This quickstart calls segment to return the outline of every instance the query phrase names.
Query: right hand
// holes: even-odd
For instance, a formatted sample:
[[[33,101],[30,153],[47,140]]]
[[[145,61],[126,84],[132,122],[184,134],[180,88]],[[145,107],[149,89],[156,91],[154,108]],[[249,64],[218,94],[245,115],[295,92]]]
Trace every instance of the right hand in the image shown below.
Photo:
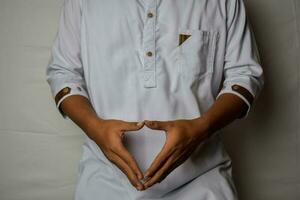
[[[144,122],[127,122],[122,120],[110,119],[99,119],[89,127],[88,132],[91,137],[101,149],[106,157],[120,169],[127,177],[131,184],[139,190],[144,190],[144,187],[140,180],[143,179],[143,174],[138,166],[136,161],[134,158],[123,145],[122,138],[126,131],[135,131],[140,129],[144,126]]]

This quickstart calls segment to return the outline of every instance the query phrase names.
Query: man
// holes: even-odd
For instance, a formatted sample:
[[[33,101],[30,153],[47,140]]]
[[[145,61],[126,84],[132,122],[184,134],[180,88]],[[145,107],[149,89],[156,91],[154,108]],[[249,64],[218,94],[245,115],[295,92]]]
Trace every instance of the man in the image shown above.
[[[79,174],[75,197],[78,200],[108,199],[113,200],[127,199],[218,200],[238,199],[231,175],[231,161],[219,140],[220,129],[236,119],[245,119],[264,84],[263,72],[254,38],[247,16],[243,0],[65,0],[60,19],[59,27],[52,50],[52,56],[47,68],[47,80],[59,111],[65,119],[69,118],[85,132],[87,137],[83,146],[83,154],[79,164]]]

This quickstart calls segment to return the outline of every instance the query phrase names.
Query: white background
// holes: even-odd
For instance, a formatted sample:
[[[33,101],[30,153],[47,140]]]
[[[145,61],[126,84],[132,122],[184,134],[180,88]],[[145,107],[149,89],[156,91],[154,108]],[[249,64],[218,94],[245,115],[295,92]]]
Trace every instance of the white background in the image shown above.
[[[74,124],[70,121],[62,118],[56,109],[45,79],[45,70],[50,54],[50,50],[57,28],[62,0],[0,0],[0,200],[72,200],[77,176],[77,166],[81,153],[81,148],[84,133]],[[223,135],[226,146],[233,160],[233,174],[241,200],[300,200],[300,124],[299,108],[300,92],[300,69],[300,0],[245,0],[249,17],[254,30],[264,67],[266,83],[259,100],[246,120],[238,120],[224,129]]]

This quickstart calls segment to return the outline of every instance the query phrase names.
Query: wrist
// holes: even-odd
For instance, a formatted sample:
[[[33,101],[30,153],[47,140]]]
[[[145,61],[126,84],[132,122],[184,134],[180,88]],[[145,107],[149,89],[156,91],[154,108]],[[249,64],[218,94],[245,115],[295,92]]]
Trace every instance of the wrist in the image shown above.
[[[86,119],[84,123],[85,125],[84,131],[90,136],[92,136],[92,135],[102,122],[104,120],[96,116],[91,116],[87,118]]]
[[[195,126],[196,130],[204,134],[205,136],[206,137],[213,133],[212,125],[210,120],[209,119],[209,118],[203,116],[193,119]]]

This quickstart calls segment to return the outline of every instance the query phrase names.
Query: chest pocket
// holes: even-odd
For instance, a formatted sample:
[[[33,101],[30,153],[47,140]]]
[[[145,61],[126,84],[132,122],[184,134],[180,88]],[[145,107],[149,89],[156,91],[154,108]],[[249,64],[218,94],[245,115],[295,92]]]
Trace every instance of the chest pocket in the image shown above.
[[[216,51],[217,41],[219,37],[219,33],[215,31],[211,31],[196,29],[185,29],[179,31],[178,34],[177,59],[177,68],[179,72],[182,76],[187,78],[190,80],[201,79],[207,75],[214,72],[214,63]]]

